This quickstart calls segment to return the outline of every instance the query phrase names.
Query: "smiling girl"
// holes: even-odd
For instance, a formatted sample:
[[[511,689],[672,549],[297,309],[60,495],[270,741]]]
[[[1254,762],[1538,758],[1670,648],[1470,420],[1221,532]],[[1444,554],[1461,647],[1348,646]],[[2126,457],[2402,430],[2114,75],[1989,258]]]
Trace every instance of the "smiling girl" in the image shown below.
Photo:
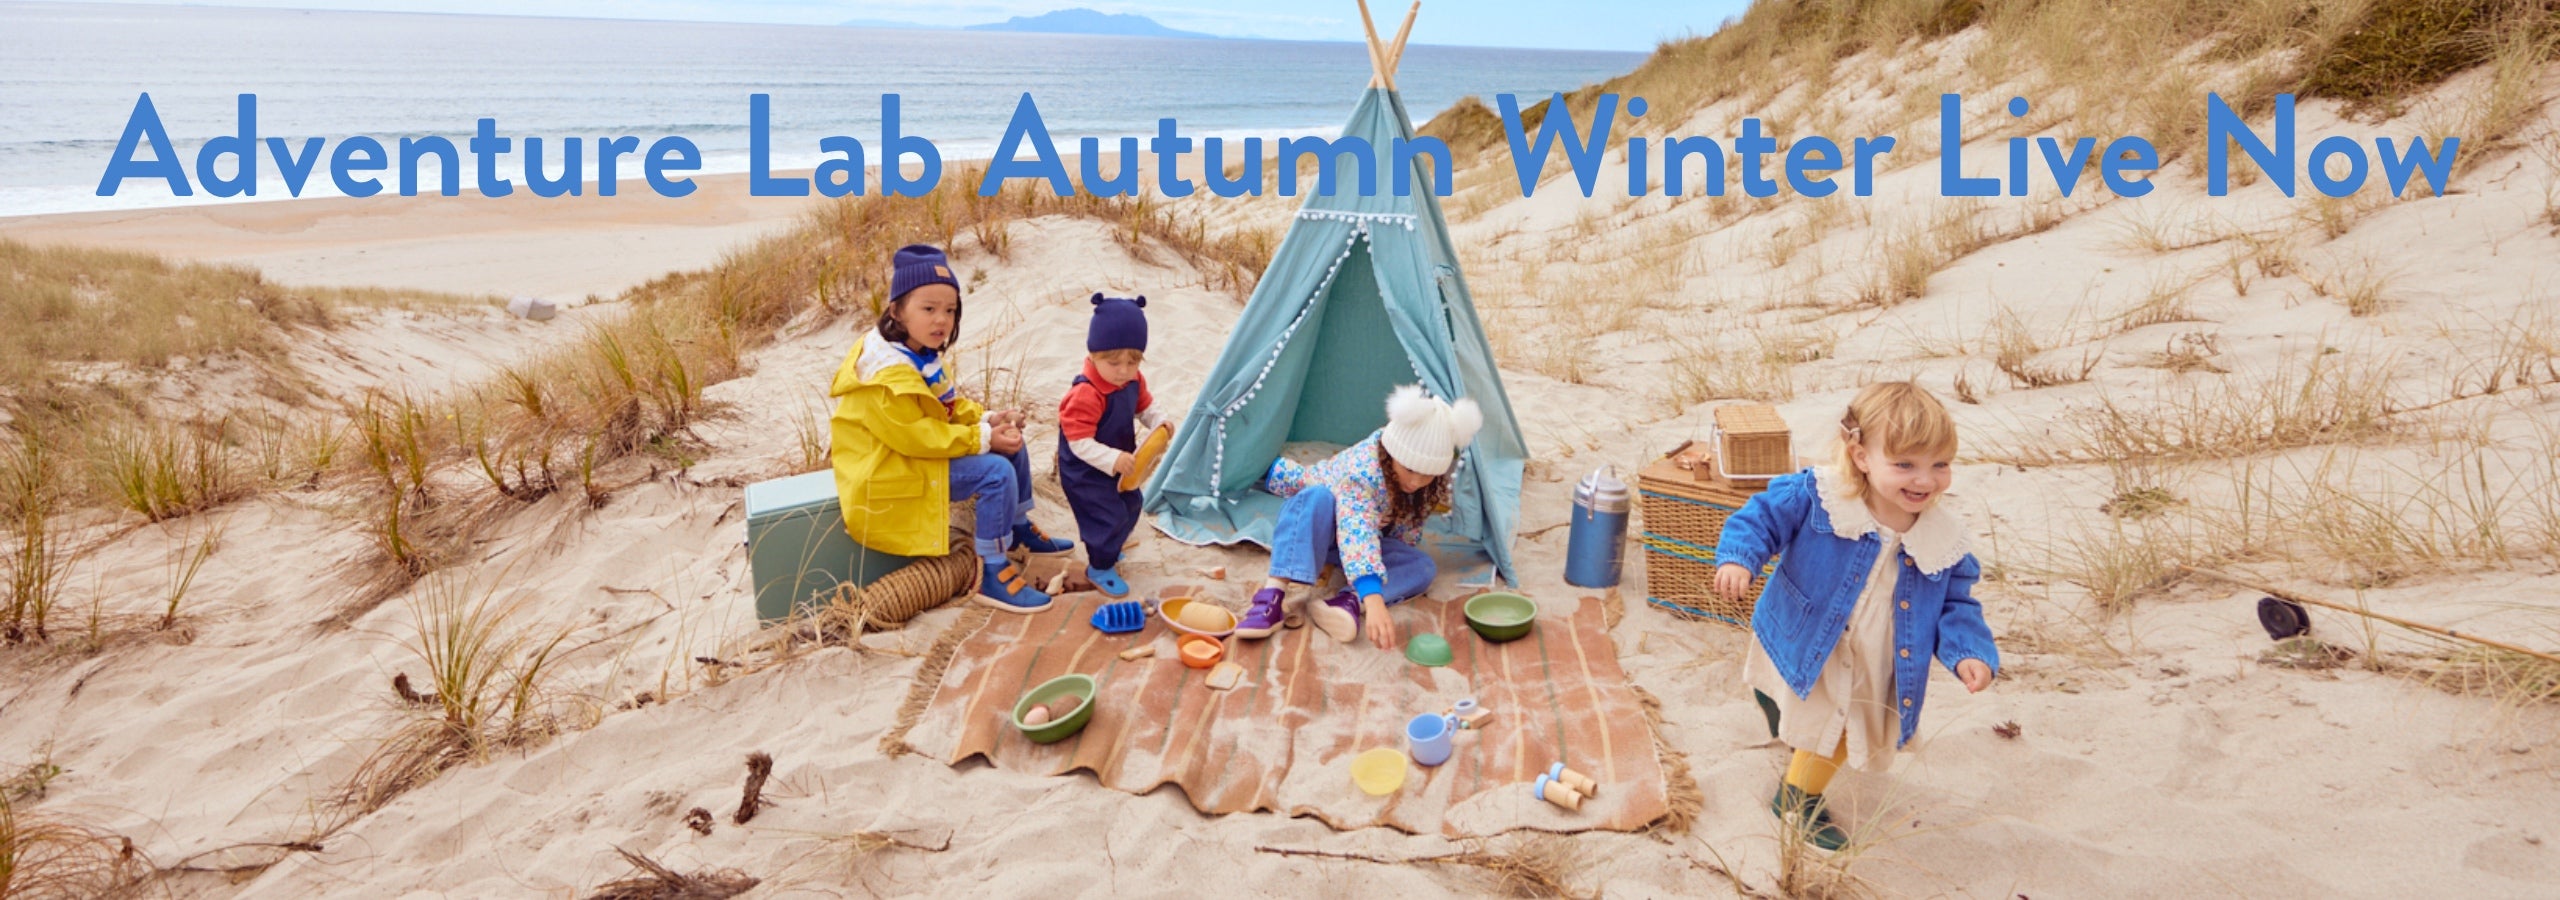
[[[1715,589],[1728,599],[1739,599],[1772,555],[1780,559],[1754,609],[1746,678],[1772,719],[1773,733],[1796,751],[1771,809],[1807,841],[1835,851],[1848,837],[1831,820],[1821,795],[1841,764],[1881,772],[1916,730],[1933,656],[1950,669],[1971,693],[1986,689],[1998,668],[1998,649],[1971,590],[1981,574],[1962,517],[1938,501],[1950,485],[1958,435],[1941,401],[1911,382],[1872,384],[1855,396],[1841,422],[1841,451],[1834,465],[1778,477],[1726,522],[1718,545]]]

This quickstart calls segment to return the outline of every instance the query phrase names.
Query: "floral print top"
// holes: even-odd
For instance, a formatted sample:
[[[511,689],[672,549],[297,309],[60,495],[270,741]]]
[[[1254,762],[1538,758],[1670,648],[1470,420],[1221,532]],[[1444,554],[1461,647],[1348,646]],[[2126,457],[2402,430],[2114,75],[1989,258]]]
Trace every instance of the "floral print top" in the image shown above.
[[[1325,486],[1335,499],[1336,534],[1345,574],[1355,585],[1382,583],[1385,572],[1380,541],[1388,506],[1386,476],[1380,461],[1378,431],[1326,459],[1306,466],[1284,458],[1275,461],[1266,475],[1264,488],[1285,499],[1310,486]],[[1419,547],[1422,529],[1412,524],[1383,531],[1385,535]]]

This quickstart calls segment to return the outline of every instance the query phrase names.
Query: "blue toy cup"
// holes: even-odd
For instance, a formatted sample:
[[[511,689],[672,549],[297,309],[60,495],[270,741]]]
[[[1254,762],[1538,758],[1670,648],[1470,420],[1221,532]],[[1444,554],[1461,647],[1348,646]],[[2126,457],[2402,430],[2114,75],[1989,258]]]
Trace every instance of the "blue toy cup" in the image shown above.
[[[1446,762],[1452,753],[1452,724],[1446,715],[1438,713],[1426,713],[1413,717],[1406,726],[1410,758],[1419,765],[1436,766]]]

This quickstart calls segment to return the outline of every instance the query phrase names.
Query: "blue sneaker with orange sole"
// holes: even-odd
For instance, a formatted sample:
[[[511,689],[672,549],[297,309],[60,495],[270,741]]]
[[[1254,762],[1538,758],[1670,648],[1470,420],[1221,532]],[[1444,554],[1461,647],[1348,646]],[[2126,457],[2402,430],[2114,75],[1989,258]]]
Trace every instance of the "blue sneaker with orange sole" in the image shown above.
[[[1026,614],[1039,612],[1050,607],[1053,601],[1047,594],[1029,585],[1027,576],[1020,567],[1005,559],[1000,558],[985,563],[984,571],[976,600],[983,605],[1007,612]]]

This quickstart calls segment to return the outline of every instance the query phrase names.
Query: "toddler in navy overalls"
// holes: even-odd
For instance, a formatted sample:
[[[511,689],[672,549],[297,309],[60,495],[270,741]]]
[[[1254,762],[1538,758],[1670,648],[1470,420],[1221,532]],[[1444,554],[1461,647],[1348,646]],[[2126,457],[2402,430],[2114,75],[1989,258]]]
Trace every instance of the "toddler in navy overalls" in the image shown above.
[[[1095,310],[1088,334],[1088,359],[1060,405],[1059,478],[1087,550],[1088,576],[1100,591],[1115,598],[1128,595],[1129,587],[1117,571],[1121,553],[1141,516],[1142,491],[1119,489],[1120,474],[1133,470],[1140,437],[1161,424],[1140,368],[1147,339],[1144,297],[1116,298],[1093,295]]]

